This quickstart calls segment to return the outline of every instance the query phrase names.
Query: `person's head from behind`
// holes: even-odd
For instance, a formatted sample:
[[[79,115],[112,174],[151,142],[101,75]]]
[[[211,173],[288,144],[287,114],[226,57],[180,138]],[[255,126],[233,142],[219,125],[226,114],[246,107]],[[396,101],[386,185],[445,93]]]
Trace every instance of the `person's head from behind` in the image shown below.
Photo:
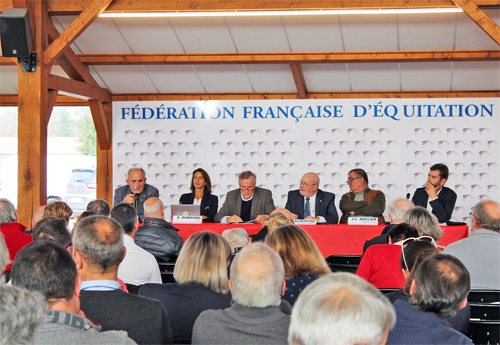
[[[91,216],[95,216],[98,215],[95,211],[89,210],[85,210],[87,211],[82,212],[78,217],[74,224],[73,229],[74,231],[74,229],[79,222],[83,219]]]
[[[500,205],[494,201],[490,200],[484,200],[476,204],[472,212],[472,230],[480,229],[484,229],[491,230],[496,232],[500,232]]]
[[[44,241],[49,241],[54,242],[60,244],[64,248],[71,252],[72,239],[70,233],[69,233],[64,219],[52,219],[54,220],[39,222],[33,230],[33,242]]]
[[[313,275],[320,276],[331,272],[325,260],[312,238],[303,230],[298,226],[290,224],[279,227],[271,233],[266,236],[265,243],[277,252],[283,261],[285,272],[285,279],[289,279],[298,275]]]
[[[288,337],[289,344],[296,345],[316,345],[329,344],[344,345],[361,344],[372,345],[385,344],[388,332],[395,324],[396,317],[394,309],[388,299],[376,288],[365,280],[350,273],[332,273],[319,278],[309,285],[300,295],[293,308]]]
[[[227,241],[219,235],[215,233],[207,231],[201,231],[190,236],[184,244],[181,250],[174,269],[174,278],[178,284],[184,284],[197,283],[203,285],[215,292],[224,293],[228,291],[228,280],[227,269],[231,253],[231,249]]]
[[[101,199],[97,199],[88,203],[86,210],[88,211],[92,211],[96,212],[97,215],[109,216],[110,214],[110,207],[109,203],[105,200]]]
[[[413,203],[410,201],[406,199],[397,199],[388,206],[388,216],[390,220],[391,224],[398,224],[402,222],[403,222],[404,215],[410,208],[414,207]]]
[[[389,243],[393,244],[411,237],[419,237],[418,232],[415,227],[412,226],[405,223],[401,223],[397,225],[396,225],[389,234]]]
[[[131,204],[125,203],[120,203],[114,207],[111,211],[110,217],[116,221],[121,225],[123,229],[125,234],[133,237],[137,231],[138,227],[138,218],[136,210]]]
[[[261,308],[274,305],[279,305],[285,288],[283,262],[277,253],[268,246],[260,242],[246,246],[235,258],[230,269],[230,285],[233,301],[247,307],[256,307]]]
[[[223,231],[221,235],[229,244],[233,253],[239,248],[241,248],[251,243],[251,240],[247,233],[245,229],[241,228],[234,228],[232,229],[228,229]]]
[[[124,256],[124,247],[123,240],[124,232],[122,226],[114,220],[105,216],[94,216],[83,219],[76,227],[73,232],[73,256],[79,270],[83,270],[91,272],[100,272],[100,274],[112,273],[116,273],[119,264],[122,260]]]
[[[65,219],[66,223],[69,224],[69,220],[73,212],[69,205],[62,201],[55,201],[50,203],[44,208],[43,217],[49,217],[49,216],[61,219]]]
[[[73,312],[77,312],[80,308],[79,301],[79,279],[74,261],[66,249],[56,243],[50,242],[34,242],[21,250],[17,255],[13,263],[11,272],[12,284],[32,291],[38,291],[43,295],[49,309],[62,300],[73,303]]]
[[[433,313],[444,319],[448,319],[454,317],[458,310],[466,306],[467,302],[467,298],[470,288],[470,276],[468,271],[460,260],[450,255],[444,254],[436,254],[429,257],[422,262],[415,271],[415,275],[410,287],[411,301],[413,308],[420,311]]]
[[[43,217],[43,215],[44,209],[46,205],[42,205],[35,208],[35,209],[32,216],[32,229]]]
[[[12,344],[21,345],[33,344],[35,330],[45,322],[45,303],[42,295],[36,292],[29,291],[19,287],[7,285],[2,285],[0,288],[0,345],[10,345]]]
[[[402,247],[402,252],[400,258],[400,262],[405,279],[405,283],[404,292],[409,295],[410,291],[411,281],[413,280],[416,268],[427,258],[432,255],[440,253],[439,251],[433,243],[426,241],[419,240],[415,240],[410,242]]]
[[[274,210],[273,210],[270,215],[269,217],[263,225],[268,227],[268,232],[270,233],[280,226],[290,224],[292,215],[290,211],[286,209],[282,208],[278,208]]]
[[[144,202],[144,213],[145,217],[150,218],[155,218],[164,219],[164,207],[163,203],[160,199],[155,197],[151,197]]]
[[[14,206],[9,200],[4,198],[0,198],[0,226],[5,225],[3,224],[13,223],[17,221],[17,214]]]
[[[427,209],[420,206],[416,206],[408,210],[405,214],[403,218],[403,222],[415,227],[419,233],[420,236],[432,236],[437,242],[442,236],[443,232],[439,225],[436,217],[431,213]]]

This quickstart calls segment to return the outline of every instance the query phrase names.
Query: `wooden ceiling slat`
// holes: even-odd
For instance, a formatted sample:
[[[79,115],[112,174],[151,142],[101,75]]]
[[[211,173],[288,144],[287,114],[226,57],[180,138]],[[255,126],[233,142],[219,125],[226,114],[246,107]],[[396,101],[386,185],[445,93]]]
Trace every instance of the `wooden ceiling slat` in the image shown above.
[[[499,45],[500,45],[500,27],[487,15],[471,0],[453,0],[475,23]]]

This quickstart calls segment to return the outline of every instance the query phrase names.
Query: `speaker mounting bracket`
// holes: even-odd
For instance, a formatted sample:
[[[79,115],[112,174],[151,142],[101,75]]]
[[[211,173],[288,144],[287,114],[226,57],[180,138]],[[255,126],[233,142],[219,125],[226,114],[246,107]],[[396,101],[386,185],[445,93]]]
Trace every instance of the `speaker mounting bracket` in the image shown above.
[[[22,63],[22,72],[31,73],[32,73],[36,72],[37,66],[37,53],[30,53],[30,56],[21,58],[20,56],[18,59],[18,63]]]

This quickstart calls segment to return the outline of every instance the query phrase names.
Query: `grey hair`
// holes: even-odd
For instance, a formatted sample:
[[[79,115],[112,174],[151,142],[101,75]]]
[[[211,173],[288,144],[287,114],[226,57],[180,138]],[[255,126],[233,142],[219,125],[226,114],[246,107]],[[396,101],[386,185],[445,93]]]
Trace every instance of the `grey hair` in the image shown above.
[[[144,213],[148,215],[148,216],[155,215],[160,215],[164,205],[160,198],[148,198],[144,204]],[[147,202],[151,200],[152,204]],[[152,200],[150,199],[155,199],[157,200]]]
[[[33,344],[35,330],[45,322],[45,304],[43,296],[39,293],[34,291],[29,291],[23,288],[7,285],[1,285],[0,290],[0,345],[18,344],[23,345]]]
[[[5,224],[16,222],[17,220],[15,212],[16,212],[14,205],[7,199],[1,197],[0,202],[0,226],[4,225]]]
[[[416,206],[406,211],[402,221],[415,227],[419,233],[420,236],[431,236],[437,241],[443,236],[443,231],[440,227],[436,216],[429,212],[427,209],[420,206]]]
[[[476,219],[477,225],[478,227],[498,232],[500,232],[500,222],[498,210],[499,204],[491,200],[483,200],[476,204],[472,212],[472,216]],[[496,214],[489,206],[496,206],[497,210]]]
[[[392,218],[392,222],[402,222],[406,211],[414,207],[413,203],[410,201],[406,199],[397,199],[388,206],[388,212],[391,216]]]
[[[128,178],[131,172],[135,170],[141,171],[143,175],[144,178],[146,178],[146,174],[145,170],[141,167],[132,167],[134,168],[130,168],[127,173],[127,178]]]
[[[5,267],[10,261],[9,252],[4,239],[3,235],[0,233],[0,285],[4,284],[5,282],[6,281],[2,278],[4,271]]]
[[[223,231],[221,235],[229,244],[232,248],[236,248],[244,246],[248,244],[249,238],[248,234],[245,229],[241,228],[234,228],[232,229],[228,229]]]
[[[349,273],[334,273],[323,276],[312,283],[300,294],[293,308],[288,336],[289,344],[314,345],[325,344],[348,345],[356,344],[377,345],[381,343],[387,330],[393,328],[396,320],[395,310],[387,298],[375,287],[356,275]]]
[[[281,298],[281,291],[284,278],[284,268],[282,260],[278,254],[264,243],[258,242],[244,247],[236,256],[231,266],[230,273],[230,280],[232,284],[232,297],[235,302],[247,307],[256,307],[261,308],[273,305],[279,305]]]
[[[123,241],[124,231],[121,225],[113,219],[105,216],[93,216],[82,219],[76,226],[73,232],[73,253],[80,252],[85,260],[90,264],[99,268],[105,273],[116,266],[122,261],[124,249],[124,245]]]
[[[243,180],[250,179],[248,178],[253,177],[255,183],[257,180],[256,176],[253,172],[249,171],[244,171],[240,173],[238,177],[238,181]]]

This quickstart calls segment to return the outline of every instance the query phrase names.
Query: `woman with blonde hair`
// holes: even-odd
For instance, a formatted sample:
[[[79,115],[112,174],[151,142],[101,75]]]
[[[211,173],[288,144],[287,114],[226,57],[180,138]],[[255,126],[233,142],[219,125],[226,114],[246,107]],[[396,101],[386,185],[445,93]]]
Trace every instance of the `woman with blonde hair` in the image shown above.
[[[192,235],[185,242],[177,260],[174,271],[175,284],[146,284],[139,290],[139,295],[159,300],[164,306],[169,316],[173,337],[173,342],[177,344],[186,343],[191,343],[192,331],[195,321],[202,311],[210,309],[224,309],[229,307],[231,299],[229,293],[227,269],[231,252],[228,242],[219,235],[208,231],[202,231]]]
[[[276,229],[266,237],[265,242],[279,254],[283,262],[285,271],[286,289],[283,299],[287,300],[292,306],[303,289],[319,277],[332,272],[331,271],[324,258],[313,240],[306,232],[296,225],[283,225]]]

